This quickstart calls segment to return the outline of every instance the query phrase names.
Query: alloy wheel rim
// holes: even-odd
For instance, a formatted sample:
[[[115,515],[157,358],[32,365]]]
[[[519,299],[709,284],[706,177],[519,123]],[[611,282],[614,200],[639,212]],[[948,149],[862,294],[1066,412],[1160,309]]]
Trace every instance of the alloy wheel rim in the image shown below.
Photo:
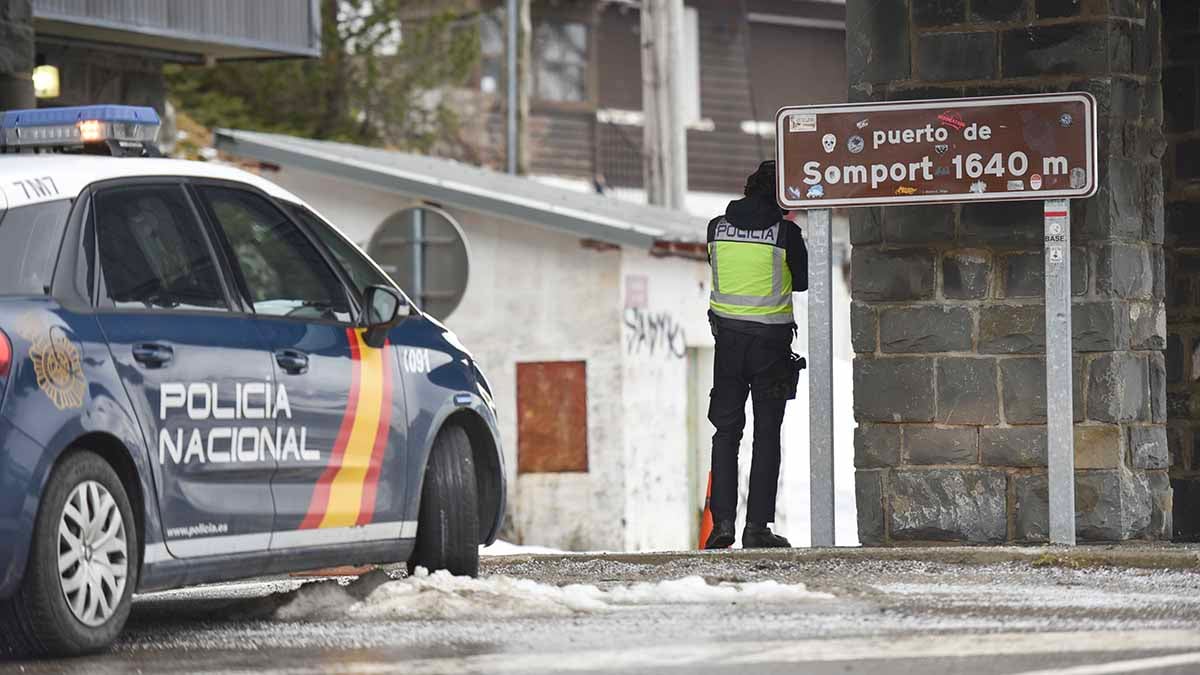
[[[128,572],[128,545],[123,518],[115,499],[105,486],[95,481],[86,481],[74,487],[63,508],[58,533],[58,569],[61,589],[72,614],[85,625],[96,627],[104,624],[116,613],[125,589]]]

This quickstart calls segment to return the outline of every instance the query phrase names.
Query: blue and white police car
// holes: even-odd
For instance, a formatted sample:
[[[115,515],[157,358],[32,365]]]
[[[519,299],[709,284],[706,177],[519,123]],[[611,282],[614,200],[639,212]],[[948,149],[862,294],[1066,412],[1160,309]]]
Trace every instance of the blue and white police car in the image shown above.
[[[6,112],[0,120],[0,652],[13,656],[66,655],[102,650],[119,634],[129,613],[132,593],[335,565],[400,562],[474,576],[478,569],[478,544],[493,542],[504,512],[505,484],[492,392],[470,353],[447,328],[421,313],[382,270],[302,200],[264,179],[230,167],[155,157],[159,119],[150,107],[92,106]]]

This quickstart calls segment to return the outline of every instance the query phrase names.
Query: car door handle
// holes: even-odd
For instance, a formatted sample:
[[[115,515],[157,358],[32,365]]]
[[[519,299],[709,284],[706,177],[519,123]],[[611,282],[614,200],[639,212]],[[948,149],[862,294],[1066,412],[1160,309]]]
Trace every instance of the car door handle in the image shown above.
[[[297,350],[291,349],[283,349],[275,352],[275,357],[278,364],[283,370],[290,374],[302,374],[306,372],[308,368],[308,358],[306,354]]]
[[[132,351],[134,359],[149,368],[155,368],[160,367],[171,361],[173,357],[173,349],[168,345],[157,343],[147,342],[149,343],[138,343],[132,346]]]

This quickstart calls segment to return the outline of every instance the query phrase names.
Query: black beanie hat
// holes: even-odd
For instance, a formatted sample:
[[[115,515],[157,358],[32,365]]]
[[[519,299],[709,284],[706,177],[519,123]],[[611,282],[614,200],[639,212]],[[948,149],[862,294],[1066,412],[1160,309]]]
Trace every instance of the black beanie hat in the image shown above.
[[[748,177],[744,190],[744,195],[748,197],[762,195],[762,194],[771,195],[775,192],[776,186],[776,162],[773,160],[768,160],[761,163],[755,172]]]

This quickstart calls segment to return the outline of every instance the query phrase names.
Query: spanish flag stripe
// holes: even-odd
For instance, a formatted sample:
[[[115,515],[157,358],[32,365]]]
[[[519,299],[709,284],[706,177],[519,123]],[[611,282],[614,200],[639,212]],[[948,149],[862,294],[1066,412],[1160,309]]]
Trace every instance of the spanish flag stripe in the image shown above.
[[[320,524],[321,528],[338,527],[350,527],[356,524],[362,503],[365,479],[375,447],[384,395],[383,349],[372,349],[364,344],[360,333],[356,330],[353,337],[358,343],[360,374],[357,402],[353,407],[353,422],[338,469],[330,484],[328,504]]]
[[[364,482],[361,507],[357,521],[358,526],[370,523],[374,515],[378,482],[382,463],[388,447],[392,406],[393,377],[395,365],[391,358],[392,351],[386,342],[381,357],[383,376],[383,393],[379,421],[369,467]]]
[[[351,353],[351,381],[348,402],[335,442],[330,455],[329,463],[315,486],[308,512],[300,527],[302,529],[310,529],[319,527],[328,506],[331,484],[340,467],[354,422],[354,412],[357,406],[361,376],[361,365],[359,343],[354,329],[346,329]]]

